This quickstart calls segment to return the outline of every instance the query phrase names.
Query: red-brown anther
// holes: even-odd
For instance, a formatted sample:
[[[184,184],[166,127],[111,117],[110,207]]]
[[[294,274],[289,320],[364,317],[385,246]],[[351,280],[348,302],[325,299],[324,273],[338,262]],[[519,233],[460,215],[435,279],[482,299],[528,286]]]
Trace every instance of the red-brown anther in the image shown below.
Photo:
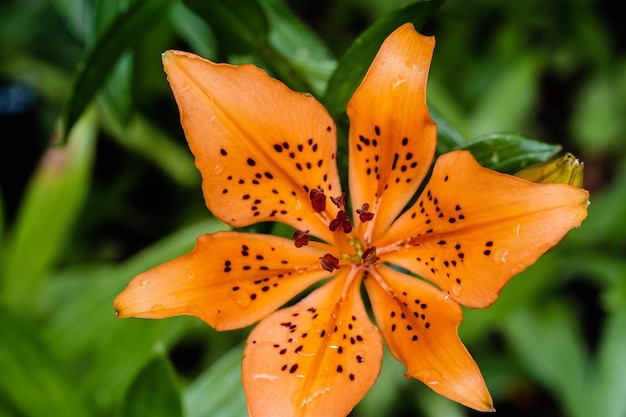
[[[330,197],[331,201],[340,209],[345,208],[347,203],[347,196],[345,192],[344,192],[338,197]]]
[[[364,203],[361,208],[356,210],[357,214],[359,214],[359,218],[361,222],[371,221],[374,217],[374,213],[369,212],[369,204],[365,203]]]
[[[294,232],[292,236],[295,240],[294,244],[297,248],[301,248],[303,246],[307,245],[309,241],[309,230],[298,230]]]
[[[352,225],[349,219],[348,213],[343,210],[340,210],[337,215],[337,217],[331,221],[329,225],[329,229],[334,232],[340,227],[342,228],[345,233],[350,233],[352,230]]]
[[[363,253],[361,258],[365,264],[370,264],[374,263],[380,259],[377,255],[376,253],[376,249],[373,245],[372,247],[367,248]]]
[[[318,189],[314,189],[310,191],[309,196],[311,200],[312,206],[315,212],[320,213],[326,210],[326,196],[322,190]]]
[[[339,260],[332,255],[330,254],[325,254],[324,256],[320,258],[322,268],[327,271],[332,273],[335,269],[340,269]]]

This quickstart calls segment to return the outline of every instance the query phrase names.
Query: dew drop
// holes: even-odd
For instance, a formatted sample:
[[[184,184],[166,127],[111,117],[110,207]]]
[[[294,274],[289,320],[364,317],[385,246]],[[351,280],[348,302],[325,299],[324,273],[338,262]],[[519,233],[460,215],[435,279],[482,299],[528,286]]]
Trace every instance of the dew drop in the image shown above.
[[[426,384],[431,386],[438,385],[442,379],[441,373],[438,370],[430,368],[432,369],[427,369],[421,370],[416,374],[416,378],[422,381]]]
[[[519,237],[520,235],[521,224],[517,224],[515,231],[516,236]]]
[[[392,94],[397,95],[403,94],[403,93],[406,88],[406,81],[404,77],[397,75],[393,77],[392,76],[391,83]]]
[[[318,397],[331,391],[331,387],[326,386],[328,387],[325,387],[315,391],[308,397],[301,399],[300,403],[300,407],[302,407],[306,406],[311,403]],[[296,400],[300,400],[300,397],[301,391],[297,390],[294,394]]]
[[[152,306],[151,311],[152,313],[157,314],[162,314],[166,311],[165,307],[161,304],[156,304]]]
[[[148,279],[141,279],[139,283],[139,286],[143,288],[147,287],[150,283],[150,280]]]
[[[229,293],[230,297],[234,300],[237,305],[242,308],[247,308],[250,306],[251,302],[250,294],[245,291],[241,290],[237,291],[229,291]]]
[[[214,174],[220,175],[218,174],[220,174],[224,171],[224,167],[220,164],[216,164],[214,167]]]
[[[256,381],[260,381],[258,380],[265,381],[273,381],[278,379],[279,377],[276,375],[271,375],[263,373],[264,374],[258,374],[256,373],[252,375],[252,379]]]
[[[501,248],[496,251],[494,255],[494,261],[497,263],[506,263],[509,251],[509,249],[507,248]]]
[[[462,293],[462,287],[460,284],[456,283],[452,285],[451,291],[452,295],[456,297],[460,297]]]

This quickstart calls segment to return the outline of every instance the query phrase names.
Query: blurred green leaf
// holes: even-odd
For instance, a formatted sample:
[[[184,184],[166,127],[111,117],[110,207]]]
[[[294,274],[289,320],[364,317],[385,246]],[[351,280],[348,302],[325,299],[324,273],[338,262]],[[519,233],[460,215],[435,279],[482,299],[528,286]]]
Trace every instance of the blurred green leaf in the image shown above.
[[[626,78],[624,74],[626,63],[622,63],[615,72],[615,74],[603,72],[595,76],[588,84],[583,87],[574,103],[574,112],[570,120],[570,131],[577,144],[583,149],[595,155],[609,152],[623,142],[626,123],[623,116],[626,111]]]
[[[589,412],[599,416],[608,417],[621,417],[626,415],[626,396],[624,396],[624,388],[626,384],[626,331],[626,309],[623,305],[620,310],[609,315],[604,326],[597,359],[597,371],[595,381],[596,385],[589,402]]]
[[[269,42],[289,65],[279,72],[283,74],[296,71],[311,89],[311,93],[318,97],[322,95],[326,88],[327,81],[336,65],[336,61],[329,49],[316,34],[311,31],[302,21],[291,12],[282,0],[260,0],[260,4],[263,8],[267,16],[270,25]],[[276,62],[271,62],[272,66],[276,67]]]
[[[379,18],[360,35],[340,59],[337,66],[328,83],[325,97],[323,101],[331,115],[345,114],[347,104],[353,93],[361,82],[384,39],[394,30],[405,23],[411,22],[418,31],[426,21],[441,4],[443,0],[418,1],[398,9]]]
[[[205,233],[212,233],[228,228],[215,218],[190,225],[161,240],[125,262],[118,265],[73,266],[58,273],[45,282],[39,291],[29,297],[29,304],[35,311],[38,317],[44,317],[43,334],[49,346],[65,361],[77,364],[81,383],[79,389],[94,397],[99,409],[109,410],[122,399],[125,390],[137,373],[153,356],[155,346],[169,347],[194,326],[206,327],[203,323],[193,317],[179,317],[166,320],[116,319],[113,307],[113,301],[135,275],[190,251],[194,246],[196,238]]]
[[[224,48],[228,52],[245,53],[254,51],[267,43],[268,31],[268,22],[262,9],[256,0],[240,1],[218,0],[183,0],[184,4],[203,18],[213,30],[219,41],[218,48]]]
[[[4,296],[8,303],[19,308],[24,308],[23,302],[37,287],[65,249],[88,193],[96,139],[96,125],[94,111],[88,111],[81,119],[71,134],[74,143],[64,148],[50,148],[43,157],[36,172],[31,180],[20,207],[19,216],[5,246],[4,260],[0,266],[0,276],[3,280]]]
[[[586,393],[586,383],[589,359],[578,324],[572,311],[562,301],[555,301],[538,308],[524,308],[504,318],[502,329],[511,349],[521,361],[521,366],[534,379],[550,390],[556,395],[566,414],[572,417],[588,417],[590,414],[586,405],[589,399]]]
[[[246,401],[241,381],[241,364],[243,349],[242,344],[224,355],[206,371],[192,382],[184,391],[183,403],[186,417],[247,417]]]
[[[172,179],[183,186],[197,185],[200,181],[199,173],[193,163],[193,156],[183,143],[178,143],[161,130],[149,120],[140,115],[134,115],[126,125],[121,124],[113,114],[110,102],[104,102],[100,108],[103,129],[107,132],[124,147],[132,151],[137,152],[149,159]]]
[[[0,367],[2,374],[0,378],[0,414],[17,415],[25,417],[56,416],[87,416],[91,415],[82,398],[75,389],[75,382],[66,366],[47,347],[45,343],[39,336],[35,327],[0,303],[0,328],[2,332],[2,343],[0,343]]]
[[[191,46],[192,50],[201,56],[208,59],[215,59],[217,52],[217,46],[215,36],[206,22],[181,2],[177,2],[172,9],[170,16],[172,24],[179,36]]]
[[[466,140],[462,135],[435,107],[431,106],[429,108],[429,112],[432,118],[435,122],[437,126],[437,154],[442,154],[450,151],[456,148],[460,148],[465,145]]]
[[[512,174],[531,164],[543,162],[556,154],[562,148],[558,145],[553,145],[542,142],[511,133],[490,133],[469,140],[457,149],[462,149],[469,150],[480,164],[484,166],[498,171]]]
[[[149,362],[146,365],[137,376],[127,391],[127,395],[124,403],[122,417],[172,417],[183,416],[180,392],[175,377],[174,372],[167,358],[162,353],[157,355]]]
[[[175,0],[153,0],[151,1],[134,1],[128,9],[117,17],[89,51],[85,59],[78,67],[73,86],[64,112],[62,142],[66,142],[68,133],[85,108],[108,79],[109,75],[123,53],[139,39],[146,34],[145,29],[153,26],[155,22],[164,17]]]
[[[473,104],[471,114],[466,125],[466,130],[470,136],[479,135],[488,132],[504,130],[519,131],[523,129],[527,118],[536,104],[540,70],[543,62],[539,57],[532,54],[528,54],[518,57],[510,62],[506,61],[506,67],[500,71],[493,71],[493,65],[488,69],[495,72],[491,74],[485,74],[485,77],[489,76],[489,82],[481,92],[479,101]]]

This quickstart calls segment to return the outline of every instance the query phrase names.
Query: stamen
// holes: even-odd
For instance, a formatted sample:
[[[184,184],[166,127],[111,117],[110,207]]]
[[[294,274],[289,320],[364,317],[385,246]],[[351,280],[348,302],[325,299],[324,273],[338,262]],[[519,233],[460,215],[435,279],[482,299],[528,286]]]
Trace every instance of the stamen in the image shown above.
[[[359,218],[361,222],[365,222],[370,221],[374,218],[374,213],[369,212],[369,204],[365,203],[364,203],[361,208],[356,210],[356,213],[359,214]]]
[[[321,265],[323,269],[327,271],[332,273],[334,269],[340,269],[339,260],[332,255],[328,253],[323,256],[324,257],[319,258],[321,261]]]
[[[322,190],[318,189],[314,189],[310,191],[309,196],[311,200],[312,206],[315,212],[320,213],[326,211],[326,196]]]
[[[380,259],[377,255],[376,251],[376,247],[372,246],[372,247],[367,248],[363,253],[361,257],[365,265],[366,264],[372,264],[379,260]]]
[[[344,192],[338,197],[330,197],[331,201],[340,209],[342,209],[346,207],[347,201],[347,196],[345,192]]]
[[[294,244],[297,248],[301,248],[303,246],[308,245],[309,241],[309,230],[298,230],[294,232],[292,236],[295,240]]]
[[[333,219],[329,225],[329,229],[334,232],[341,227],[344,233],[350,233],[352,230],[352,225],[349,219],[348,213],[341,209],[337,214],[337,218]]]

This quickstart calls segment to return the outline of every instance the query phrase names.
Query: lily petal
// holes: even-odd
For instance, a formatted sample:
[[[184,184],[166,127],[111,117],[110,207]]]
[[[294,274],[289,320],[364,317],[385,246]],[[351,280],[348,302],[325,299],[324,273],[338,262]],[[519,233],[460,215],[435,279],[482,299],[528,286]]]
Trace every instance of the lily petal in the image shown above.
[[[382,45],[367,74],[348,104],[347,112],[350,119],[349,148],[349,182],[353,207],[360,207],[365,203],[370,205],[370,210],[375,216],[365,236],[366,241],[372,241],[389,226],[415,193],[430,167],[436,147],[436,127],[429,115],[426,103],[426,86],[428,73],[435,42],[434,37],[424,36],[416,32],[411,24],[405,24],[393,32]]]
[[[242,366],[242,377],[247,399],[250,417],[268,416],[279,417],[301,417],[308,416],[345,417],[374,383],[380,371],[383,352],[381,335],[369,319],[360,296],[361,269],[345,269],[333,279],[294,306],[281,310],[260,322],[251,333],[247,341]]]
[[[119,317],[161,318],[182,315],[196,316],[218,330],[236,329],[249,325],[265,317],[316,282],[327,277],[329,273],[321,269],[319,258],[324,252],[312,247],[295,248],[292,241],[274,236],[229,232],[220,232],[199,237],[193,251],[136,276],[113,303]]]
[[[494,302],[502,288],[511,277],[531,265],[545,252],[560,241],[570,229],[579,226],[586,216],[589,196],[587,191],[565,184],[537,184],[481,167],[467,151],[456,151],[441,156],[435,165],[431,179],[416,204],[399,218],[377,245],[381,259],[405,268],[430,280],[449,293],[452,298],[469,307],[482,308]]]
[[[334,123],[322,105],[309,95],[294,92],[277,80],[270,78],[263,70],[251,65],[233,66],[226,64],[216,64],[192,54],[178,51],[168,51],[163,54],[163,64],[180,111],[181,122],[196,164],[202,175],[202,187],[207,207],[216,217],[230,225],[240,227],[263,221],[279,221],[300,229],[309,229],[312,234],[329,240],[333,238],[325,222],[310,208],[309,191],[321,187],[331,195],[341,195],[341,190],[336,165],[336,135]]]
[[[374,269],[365,280],[366,289],[371,300],[376,320],[393,355],[407,367],[407,374],[420,380],[436,392],[462,404],[480,411],[493,411],[492,400],[478,367],[458,337],[457,329],[462,319],[462,312],[458,304],[430,285],[420,280],[401,273],[387,266],[383,266],[378,269]]]

